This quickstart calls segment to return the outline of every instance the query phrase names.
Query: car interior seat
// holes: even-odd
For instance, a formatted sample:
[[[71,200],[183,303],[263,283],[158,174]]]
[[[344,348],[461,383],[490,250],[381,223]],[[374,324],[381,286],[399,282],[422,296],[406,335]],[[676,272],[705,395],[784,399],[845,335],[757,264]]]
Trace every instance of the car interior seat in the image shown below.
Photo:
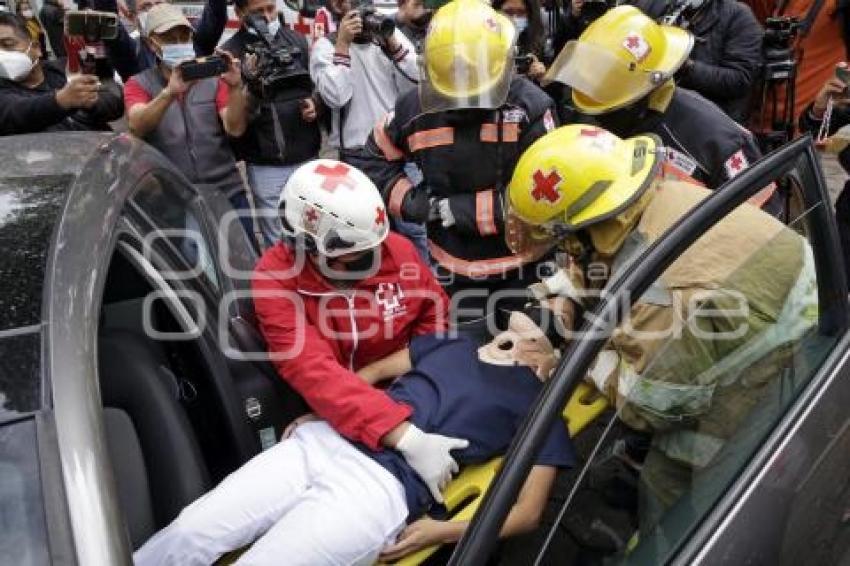
[[[155,531],[165,526],[188,504],[211,488],[210,477],[192,427],[179,401],[179,386],[169,367],[165,354],[152,340],[141,334],[123,329],[109,328],[102,331],[99,341],[99,369],[102,399],[109,430],[107,436],[116,476],[116,482],[134,547],[139,545]],[[131,468],[145,470],[144,474],[126,472]]]

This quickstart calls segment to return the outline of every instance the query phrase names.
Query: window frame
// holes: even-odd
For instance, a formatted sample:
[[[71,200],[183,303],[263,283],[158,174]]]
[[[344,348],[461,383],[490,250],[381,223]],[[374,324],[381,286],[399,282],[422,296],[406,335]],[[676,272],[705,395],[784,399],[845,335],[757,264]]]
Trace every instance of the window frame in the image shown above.
[[[800,189],[804,210],[811,210],[812,216],[806,224],[812,229],[808,236],[815,257],[819,301],[828,315],[819,318],[819,332],[828,335],[838,335],[847,331],[848,321],[847,286],[842,262],[834,259],[841,256],[836,224],[830,203],[811,137],[807,135],[775,151],[726,183],[679,221],[634,262],[634,269],[613,283],[609,293],[594,311],[592,320],[598,322],[592,330],[586,325],[583,339],[572,344],[530,411],[510,448],[502,466],[465,534],[455,549],[449,564],[456,565],[481,562],[490,556],[497,542],[499,531],[516,499],[538,450],[569,396],[581,381],[600,350],[607,342],[608,331],[616,327],[622,314],[630,312],[630,307],[673,262],[709,229],[766,186],[780,179],[794,169],[803,168],[805,173]]]
[[[155,168],[144,173],[134,185],[125,204],[122,215],[135,225],[136,229],[145,236],[152,232],[169,229],[163,226],[137,203],[135,199],[142,186],[151,179],[163,185],[165,190],[175,193],[176,197],[184,201],[184,205],[196,218],[200,232],[216,273],[217,281],[212,282],[205,276],[191,278],[195,282],[187,286],[197,289],[202,293],[209,305],[217,309],[222,297],[233,289],[229,279],[223,272],[217,238],[210,236],[212,223],[208,217],[209,212],[203,204],[203,198],[194,187],[188,185],[167,170]],[[198,268],[189,265],[185,258],[169,241],[166,245],[169,263],[187,269]],[[189,194],[187,200],[171,185],[175,185]]]

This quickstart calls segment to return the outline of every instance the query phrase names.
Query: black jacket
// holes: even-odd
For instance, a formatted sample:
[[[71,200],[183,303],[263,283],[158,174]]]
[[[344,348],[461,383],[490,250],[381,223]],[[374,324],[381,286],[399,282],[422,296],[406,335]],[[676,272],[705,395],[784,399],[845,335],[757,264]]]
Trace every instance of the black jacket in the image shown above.
[[[303,99],[311,97],[314,88],[309,76],[309,50],[304,36],[282,25],[276,37],[276,45],[297,49],[299,53],[295,60],[295,70],[303,73],[278,91],[269,99],[261,99],[257,93],[252,93],[252,101],[248,127],[244,135],[232,143],[238,157],[251,164],[278,165],[296,164],[317,157],[321,142],[318,120],[308,123],[301,118],[301,104]],[[221,47],[241,60],[249,46],[262,40],[241,27],[238,32]]]
[[[454,225],[444,229],[440,221],[428,222],[428,234],[432,256],[444,269],[467,278],[471,269],[486,278],[510,278],[511,269],[496,269],[501,262],[517,261],[505,245],[503,213],[504,192],[519,157],[532,143],[556,126],[554,103],[540,88],[524,78],[514,78],[506,102],[499,110],[466,110],[422,114],[418,93],[415,89],[404,94],[397,101],[394,112],[378,125],[368,139],[365,151],[351,163],[367,173],[382,192],[392,216],[421,221],[401,215],[401,203],[408,192],[426,194],[428,198],[447,199],[455,220]],[[403,171],[406,161],[416,162],[425,180],[413,189]]]
[[[762,44],[763,32],[751,9],[746,5],[735,0],[709,0],[707,5],[692,19],[690,31],[695,35],[695,44],[690,56],[691,61],[677,74],[677,82],[680,86],[694,90],[715,103],[737,122],[743,123],[749,115],[753,87],[758,79],[762,64]]]
[[[65,73],[51,62],[42,62],[45,79],[42,84],[34,88],[28,88],[10,80],[0,79],[0,135],[11,135],[31,133],[79,130],[110,130],[108,122],[119,119],[124,113],[123,100],[119,87],[113,83],[105,84],[105,89],[99,93],[97,102],[94,107],[88,110],[67,110],[61,107],[56,100],[55,93],[67,83]]]
[[[714,190],[730,178],[730,173],[736,174],[734,168],[738,163],[743,168],[761,158],[761,153],[751,133],[732,120],[717,107],[695,92],[677,87],[667,107],[661,112],[639,106],[633,107],[594,117],[582,117],[581,121],[595,123],[624,138],[643,133],[654,133],[661,138],[665,148],[674,150],[668,156],[668,163],[680,171]],[[616,118],[620,115],[628,115],[627,126],[621,125]],[[730,161],[738,153],[743,159]]]

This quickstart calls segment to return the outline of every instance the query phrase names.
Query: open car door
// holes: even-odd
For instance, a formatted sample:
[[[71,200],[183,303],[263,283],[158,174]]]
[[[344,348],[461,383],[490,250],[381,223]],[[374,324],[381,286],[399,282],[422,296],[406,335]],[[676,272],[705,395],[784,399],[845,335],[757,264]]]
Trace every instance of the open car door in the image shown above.
[[[848,369],[848,313],[847,288],[832,208],[811,138],[805,137],[779,149],[733,179],[696,206],[614,278],[532,409],[470,526],[454,552],[450,564],[483,564],[494,549],[499,531],[555,418],[609,342],[613,330],[627,323],[635,305],[653,292],[688,251],[694,249],[712,228],[721,225],[763,187],[782,178],[791,179],[796,211],[766,244],[742,252],[723,289],[701,304],[716,322],[720,306],[726,307],[723,325],[714,323],[709,336],[698,336],[706,328],[690,320],[668,336],[657,338],[653,354],[618,404],[618,410],[575,477],[554,524],[536,551],[536,563],[565,563],[551,542],[564,517],[587,510],[575,502],[596,467],[612,455],[618,432],[628,428],[633,407],[650,408],[666,405],[670,387],[659,393],[660,376],[689,374],[687,411],[654,427],[649,454],[643,464],[634,466],[638,500],[622,504],[635,512],[596,556],[610,563],[660,564],[831,563],[847,557],[850,537],[841,525],[850,509],[850,484],[846,472],[850,450],[850,379],[840,379]],[[765,310],[752,299],[754,289],[768,288],[777,276],[790,279],[772,316],[753,316]],[[812,536],[824,540],[820,546],[805,546]],[[725,339],[718,338],[719,329],[731,332]],[[740,301],[730,308],[730,297]]]

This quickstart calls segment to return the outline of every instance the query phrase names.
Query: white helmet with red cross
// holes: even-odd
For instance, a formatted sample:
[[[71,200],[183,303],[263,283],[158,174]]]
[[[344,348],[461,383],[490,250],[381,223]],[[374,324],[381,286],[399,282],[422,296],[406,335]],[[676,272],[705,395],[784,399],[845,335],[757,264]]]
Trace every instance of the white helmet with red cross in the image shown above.
[[[289,178],[281,194],[279,205],[279,210],[285,237],[295,240],[305,246],[308,252],[334,257],[370,249],[382,244],[389,231],[389,220],[384,203],[374,183],[360,170],[339,161],[327,159],[317,159],[300,166]]]

